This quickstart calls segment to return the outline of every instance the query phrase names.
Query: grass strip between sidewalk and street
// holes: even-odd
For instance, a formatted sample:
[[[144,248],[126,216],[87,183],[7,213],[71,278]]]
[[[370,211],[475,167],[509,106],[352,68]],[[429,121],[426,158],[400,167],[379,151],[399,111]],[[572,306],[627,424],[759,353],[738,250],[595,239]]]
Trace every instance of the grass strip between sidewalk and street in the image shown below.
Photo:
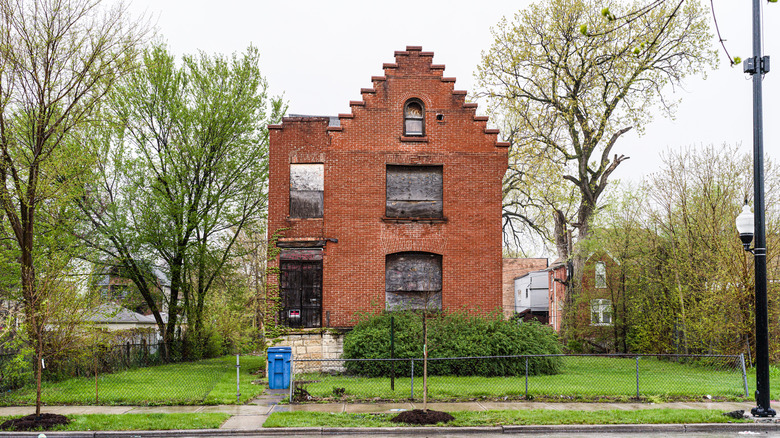
[[[618,410],[584,411],[555,411],[543,410],[507,410],[450,412],[456,419],[446,424],[441,423],[437,426],[475,427],[482,426],[521,425],[614,424],[682,424],[707,423],[749,422],[749,420],[738,420],[723,415],[724,411],[692,409],[647,409],[630,411]],[[331,413],[309,412],[283,412],[271,414],[262,427],[398,427],[400,423],[394,423],[390,421],[397,413]]]
[[[148,413],[144,414],[98,414],[70,415],[66,416],[72,421],[68,425],[55,427],[52,431],[120,431],[139,430],[216,429],[232,415],[224,413],[175,413],[171,414],[157,413]],[[0,423],[12,418],[17,418],[21,416],[0,417]]]

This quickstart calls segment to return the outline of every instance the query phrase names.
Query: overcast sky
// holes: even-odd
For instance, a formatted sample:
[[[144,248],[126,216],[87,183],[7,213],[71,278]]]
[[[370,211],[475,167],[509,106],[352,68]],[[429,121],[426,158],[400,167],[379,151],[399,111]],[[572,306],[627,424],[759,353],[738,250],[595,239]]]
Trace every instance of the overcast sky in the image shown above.
[[[261,54],[261,68],[274,94],[283,94],[289,103],[289,113],[327,115],[350,112],[349,100],[360,100],[360,88],[371,87],[370,76],[383,75],[382,63],[394,61],[393,53],[410,45],[419,45],[435,54],[434,63],[446,65],[445,76],[457,77],[456,89],[474,91],[473,73],[492,41],[490,30],[504,15],[510,17],[530,1],[462,1],[397,0],[392,2],[299,0],[295,1],[203,0],[132,0],[131,11],[136,14],[146,13],[172,51],[178,55],[200,51],[227,53],[243,51],[249,44],[257,45]],[[730,67],[721,49],[721,68],[708,74],[708,80],[689,78],[684,89],[674,90],[673,96],[682,98],[675,121],[671,121],[659,115],[642,136],[627,134],[618,144],[615,151],[632,157],[618,168],[614,176],[626,180],[636,180],[657,170],[661,164],[660,152],[700,144],[741,143],[744,151],[752,149],[752,90],[750,78],[740,67]],[[764,79],[764,148],[773,159],[780,157],[780,101],[780,4],[765,4],[764,53],[774,57],[776,67]],[[748,57],[752,54],[750,1],[713,0],[721,33],[732,56]]]

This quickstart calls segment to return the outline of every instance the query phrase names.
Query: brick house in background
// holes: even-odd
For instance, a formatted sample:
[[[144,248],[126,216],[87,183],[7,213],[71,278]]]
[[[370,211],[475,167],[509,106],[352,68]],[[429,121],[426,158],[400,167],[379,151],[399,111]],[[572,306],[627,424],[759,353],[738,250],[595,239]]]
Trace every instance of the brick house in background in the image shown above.
[[[605,252],[599,251],[590,255],[584,262],[582,282],[582,294],[573,304],[576,308],[576,316],[574,320],[576,337],[588,344],[587,350],[608,351],[614,350],[615,335],[614,328],[615,320],[614,315],[617,302],[623,294],[623,286],[619,264]],[[566,310],[567,290],[571,275],[571,265],[558,260],[549,267],[549,324],[557,331],[561,331]]]
[[[395,62],[384,64],[384,75],[372,77],[373,87],[361,89],[362,100],[350,102],[351,112],[337,117],[286,116],[280,125],[270,125],[269,236],[280,230],[276,245],[280,250],[278,257],[268,263],[279,267],[280,318],[283,324],[295,327],[350,327],[357,312],[427,307],[451,310],[466,308],[489,312],[502,307],[502,179],[507,168],[507,143],[498,141],[498,130],[486,128],[488,117],[476,116],[476,104],[465,102],[466,92],[454,90],[455,79],[443,76],[444,65],[432,64],[433,53],[412,45],[395,53]]]

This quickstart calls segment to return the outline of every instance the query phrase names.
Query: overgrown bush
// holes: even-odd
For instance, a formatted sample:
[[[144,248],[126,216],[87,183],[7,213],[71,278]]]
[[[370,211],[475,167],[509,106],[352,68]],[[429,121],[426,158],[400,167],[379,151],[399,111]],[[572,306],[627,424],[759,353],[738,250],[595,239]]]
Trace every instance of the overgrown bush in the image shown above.
[[[428,315],[428,346],[429,358],[561,354],[561,348],[556,334],[551,328],[538,323],[503,319],[500,315],[476,316],[461,312]],[[396,358],[423,358],[422,314],[415,312],[393,312],[370,316],[361,321],[345,337],[343,359],[367,359],[390,358],[390,327],[391,315],[395,320],[394,350]],[[499,358],[492,359],[428,360],[428,375],[489,376],[525,375],[525,358]],[[363,362],[359,361],[348,361],[345,365],[348,371],[354,374],[375,377],[390,377],[392,364],[388,361]],[[529,362],[529,375],[557,374],[562,366],[561,357],[530,357]],[[410,361],[395,361],[394,365],[396,376],[410,375]],[[422,374],[421,362],[416,362],[415,374]]]
[[[34,380],[32,365],[32,349],[24,349],[17,353],[10,353],[0,354],[0,391],[3,392],[19,388]]]

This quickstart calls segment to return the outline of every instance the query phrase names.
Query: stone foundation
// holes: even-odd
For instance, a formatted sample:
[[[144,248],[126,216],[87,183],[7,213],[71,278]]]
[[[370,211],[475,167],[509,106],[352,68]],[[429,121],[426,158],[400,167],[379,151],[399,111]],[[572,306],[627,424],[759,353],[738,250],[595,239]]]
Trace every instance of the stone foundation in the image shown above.
[[[343,339],[344,333],[331,330],[324,332],[318,328],[316,331],[302,331],[290,333],[282,337],[282,341],[274,346],[288,346],[292,348],[293,368],[293,373],[314,372],[344,372],[343,362],[339,360],[343,352]],[[318,360],[310,362],[298,361],[303,359]]]

